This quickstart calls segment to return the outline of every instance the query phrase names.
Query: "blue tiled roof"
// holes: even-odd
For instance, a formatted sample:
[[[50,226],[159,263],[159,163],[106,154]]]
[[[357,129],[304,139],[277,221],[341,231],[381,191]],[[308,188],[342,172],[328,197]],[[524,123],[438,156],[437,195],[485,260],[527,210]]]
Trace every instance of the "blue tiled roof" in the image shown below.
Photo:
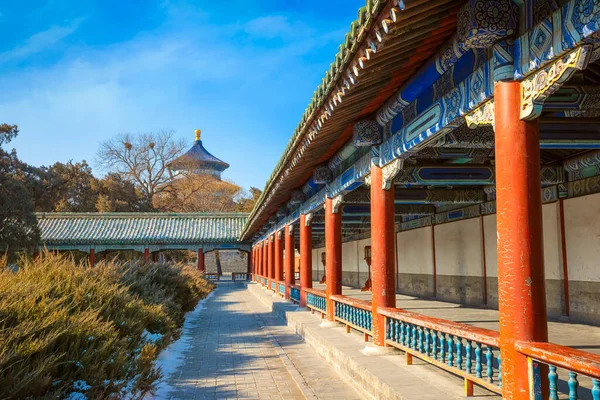
[[[196,140],[191,148],[186,153],[173,162],[175,166],[181,165],[185,167],[188,163],[196,167],[208,166],[217,170],[222,171],[230,167],[230,165],[214,156],[204,148],[201,140]]]
[[[203,213],[49,213],[37,213],[42,242],[49,245],[68,244],[177,244],[200,243],[233,243],[237,241],[247,220],[247,214],[231,213],[208,214]]]

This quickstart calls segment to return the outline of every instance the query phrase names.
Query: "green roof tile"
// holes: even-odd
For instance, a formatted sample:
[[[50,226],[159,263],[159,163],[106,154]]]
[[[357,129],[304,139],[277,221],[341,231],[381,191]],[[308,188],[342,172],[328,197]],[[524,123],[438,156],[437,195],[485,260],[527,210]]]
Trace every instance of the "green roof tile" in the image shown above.
[[[49,245],[84,244],[173,244],[237,242],[247,221],[248,214],[230,213],[215,214],[197,213],[37,213],[42,243]]]

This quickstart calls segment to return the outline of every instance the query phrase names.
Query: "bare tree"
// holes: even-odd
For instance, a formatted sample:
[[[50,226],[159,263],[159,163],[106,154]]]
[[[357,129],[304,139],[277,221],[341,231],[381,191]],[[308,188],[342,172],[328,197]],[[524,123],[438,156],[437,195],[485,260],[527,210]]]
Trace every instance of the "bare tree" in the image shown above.
[[[157,132],[134,135],[127,133],[122,133],[101,144],[100,148],[97,154],[97,162],[105,171],[116,172],[125,179],[134,183],[139,189],[148,204],[152,206],[156,195],[164,191],[177,176],[183,174],[185,170],[173,170],[169,168],[170,164],[180,156],[185,146],[185,140],[174,140],[175,130],[162,130]]]

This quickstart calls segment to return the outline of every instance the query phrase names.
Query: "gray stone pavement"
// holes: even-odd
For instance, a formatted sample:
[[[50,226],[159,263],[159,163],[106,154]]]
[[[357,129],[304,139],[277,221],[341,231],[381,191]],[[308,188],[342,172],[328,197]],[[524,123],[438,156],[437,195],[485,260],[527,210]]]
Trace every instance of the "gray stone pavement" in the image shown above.
[[[301,340],[284,321],[278,318],[266,307],[249,294],[242,283],[223,282],[219,284],[213,296],[206,303],[206,309],[202,314],[200,322],[193,327],[191,346],[186,353],[181,367],[167,381],[173,389],[170,394],[171,399],[305,399],[360,399],[359,395],[308,345]]]

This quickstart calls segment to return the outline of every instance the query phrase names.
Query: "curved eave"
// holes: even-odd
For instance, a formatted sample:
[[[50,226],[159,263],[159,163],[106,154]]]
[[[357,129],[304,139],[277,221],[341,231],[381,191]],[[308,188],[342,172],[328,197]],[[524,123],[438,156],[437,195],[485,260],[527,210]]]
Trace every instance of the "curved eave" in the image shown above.
[[[394,0],[380,1],[367,0],[368,10],[364,7],[359,12],[359,19],[352,24],[350,32],[312,100],[281,158],[268,181],[262,194],[250,215],[249,220],[242,234],[242,239],[247,239],[264,224],[277,209],[288,200],[291,192],[301,187],[310,177],[315,166],[325,162],[351,138],[352,124],[357,120],[373,114],[429,59],[455,31],[457,14],[462,3],[454,0],[407,0],[403,11],[394,6]],[[350,82],[350,74],[355,83]]]

